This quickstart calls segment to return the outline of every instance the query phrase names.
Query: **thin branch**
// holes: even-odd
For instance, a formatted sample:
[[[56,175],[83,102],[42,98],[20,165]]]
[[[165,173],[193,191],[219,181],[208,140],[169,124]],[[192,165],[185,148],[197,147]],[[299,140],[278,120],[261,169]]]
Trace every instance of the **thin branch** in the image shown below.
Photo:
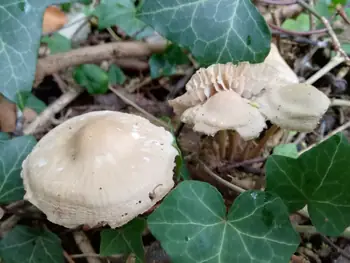
[[[258,1],[265,4],[280,5],[292,5],[296,3],[296,0],[260,0]]]
[[[116,95],[126,103],[133,107],[142,113],[150,120],[166,128],[166,129],[170,129],[169,125],[165,122],[160,119],[157,118],[145,110],[129,99],[120,91],[110,86],[109,89]]]
[[[329,238],[323,235],[321,235],[323,240],[330,246],[337,250],[342,256],[349,260],[350,260],[350,256],[346,251],[342,249],[331,241]]]
[[[268,23],[268,24],[271,28],[287,34],[299,36],[305,36],[317,34],[322,34],[327,33],[328,29],[326,28],[313,30],[307,31],[300,31],[288,30],[277,26],[271,23]]]
[[[227,181],[222,178],[218,175],[213,172],[205,163],[198,159],[196,160],[201,164],[205,171],[209,175],[217,181],[226,186],[232,190],[236,192],[241,193],[245,192],[246,190]]]
[[[267,158],[268,157],[259,157],[257,158],[245,160],[244,161],[231,164],[229,164],[225,166],[218,168],[219,172],[227,172],[235,168],[251,164],[260,163],[265,162]]]
[[[336,99],[332,99],[331,102],[331,106],[349,107],[350,107],[350,100]]]
[[[76,243],[80,250],[85,254],[96,254],[88,238],[85,234],[84,232],[80,231],[75,231],[77,232],[73,232],[73,236]],[[86,259],[88,262],[89,263],[102,263],[102,261],[97,257],[88,256]]]

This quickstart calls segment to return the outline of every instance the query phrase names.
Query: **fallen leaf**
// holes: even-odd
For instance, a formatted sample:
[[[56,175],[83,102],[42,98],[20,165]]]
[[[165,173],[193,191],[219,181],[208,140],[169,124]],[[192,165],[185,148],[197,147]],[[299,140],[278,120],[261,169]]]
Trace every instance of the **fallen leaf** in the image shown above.
[[[16,128],[16,104],[12,103],[0,95],[0,130],[3,132],[14,132]]]
[[[42,31],[44,35],[45,34],[51,33],[58,30],[64,26],[67,22],[68,20],[64,12],[62,11],[58,8],[54,6],[49,6],[45,11],[43,19]]]

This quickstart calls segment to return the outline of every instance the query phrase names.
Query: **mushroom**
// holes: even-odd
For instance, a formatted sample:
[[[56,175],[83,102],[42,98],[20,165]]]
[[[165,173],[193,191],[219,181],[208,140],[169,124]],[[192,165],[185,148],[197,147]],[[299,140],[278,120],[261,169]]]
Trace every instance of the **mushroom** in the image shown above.
[[[46,214],[49,221],[70,228],[84,224],[91,227],[108,224],[113,228],[121,226],[150,209],[168,193],[174,185],[173,176],[173,170],[178,152],[173,145],[173,135],[161,127],[155,126],[143,117],[125,113],[108,111],[97,111],[74,117],[54,128],[41,139],[23,163],[22,176],[26,193],[24,198],[37,207]]]
[[[314,129],[322,116],[329,107],[330,101],[326,95],[311,85],[298,84],[298,78],[280,55],[276,46],[272,42],[270,52],[263,63],[251,64],[245,62],[235,65],[231,63],[223,64],[216,64],[200,69],[194,74],[186,85],[186,93],[179,97],[169,101],[176,114],[181,115],[182,122],[194,125],[194,130],[211,136],[222,130],[236,130],[245,141],[250,140],[259,136],[262,131],[266,126],[265,121],[267,119],[283,128],[302,131],[310,131]]]

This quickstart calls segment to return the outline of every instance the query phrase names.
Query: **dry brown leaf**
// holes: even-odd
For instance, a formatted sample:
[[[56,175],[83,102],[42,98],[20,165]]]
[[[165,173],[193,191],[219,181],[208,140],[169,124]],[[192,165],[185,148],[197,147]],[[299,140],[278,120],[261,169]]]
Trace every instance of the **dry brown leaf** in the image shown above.
[[[63,11],[62,11],[58,8],[54,6],[49,6],[45,11],[43,19],[42,31],[44,35],[45,34],[51,33],[58,30],[64,26],[67,22],[68,21],[67,17]]]
[[[4,98],[0,96],[0,131],[5,132],[14,132],[16,128],[16,105],[12,103]]]

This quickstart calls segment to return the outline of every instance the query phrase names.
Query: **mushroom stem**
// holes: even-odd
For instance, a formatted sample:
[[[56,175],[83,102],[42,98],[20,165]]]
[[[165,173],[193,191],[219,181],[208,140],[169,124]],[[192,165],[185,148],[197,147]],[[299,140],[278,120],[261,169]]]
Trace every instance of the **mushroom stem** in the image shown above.
[[[239,140],[240,138],[238,133],[234,131],[228,131],[229,146],[228,149],[228,159],[229,161],[233,161],[237,153],[238,143],[239,145]]]
[[[269,138],[277,132],[279,128],[277,125],[273,124],[266,132],[263,137],[259,142],[257,146],[249,153],[249,159],[258,157],[259,154],[261,150],[265,145]]]
[[[245,146],[244,149],[242,156],[242,161],[244,161],[248,159],[249,159],[250,150],[253,146],[254,148],[254,142],[252,141],[248,141]]]
[[[225,159],[226,155],[226,145],[227,135],[227,131],[225,130],[220,130],[217,134],[217,139],[219,144],[220,158],[221,159]]]

